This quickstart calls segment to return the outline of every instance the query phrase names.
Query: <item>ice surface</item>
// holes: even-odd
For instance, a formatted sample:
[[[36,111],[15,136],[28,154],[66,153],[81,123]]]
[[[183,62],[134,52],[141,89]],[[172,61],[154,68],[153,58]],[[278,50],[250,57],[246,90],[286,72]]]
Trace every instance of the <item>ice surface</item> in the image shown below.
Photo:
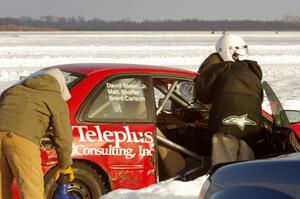
[[[38,69],[48,66],[69,63],[99,62],[106,63],[126,63],[160,65],[177,67],[197,71],[198,67],[205,58],[207,56],[214,51],[214,46],[217,39],[222,33],[211,34],[208,32],[0,32],[0,91],[6,88],[18,80],[20,75],[27,75]],[[276,35],[275,32],[236,32],[245,39],[248,44],[250,53],[250,58],[258,61],[262,68],[264,76],[263,79],[268,81],[282,102],[285,109],[295,109],[300,110],[300,32],[280,32]],[[114,198],[133,199],[144,198],[142,199],[178,198],[197,198],[202,183],[204,178],[200,178],[191,182],[181,182],[177,181],[166,183],[160,183],[138,191],[126,190],[117,190],[102,198],[107,199]],[[269,110],[269,105],[264,101],[263,107]]]
[[[0,91],[8,86],[9,82],[13,82],[17,81],[20,75],[25,75],[44,67],[54,65],[69,63],[99,62],[106,63],[130,63],[141,64],[162,65],[183,68],[194,71],[198,69],[199,64],[204,60],[207,55],[214,51],[214,44],[221,33],[211,34],[208,32],[41,32],[2,32],[0,35]],[[257,60],[260,64],[264,74],[264,80],[268,81],[279,97],[285,108],[300,110],[300,84],[298,80],[300,79],[300,32],[280,32],[276,35],[275,32],[236,32],[245,39],[248,44],[250,52],[250,59]]]
[[[185,182],[177,181],[165,182],[161,182],[139,190],[134,190],[122,189],[114,191],[105,195],[105,196],[101,197],[101,199],[117,199],[115,198],[122,199],[197,199],[198,195],[199,195],[202,184],[203,184],[207,177],[203,176],[198,178],[193,181]]]

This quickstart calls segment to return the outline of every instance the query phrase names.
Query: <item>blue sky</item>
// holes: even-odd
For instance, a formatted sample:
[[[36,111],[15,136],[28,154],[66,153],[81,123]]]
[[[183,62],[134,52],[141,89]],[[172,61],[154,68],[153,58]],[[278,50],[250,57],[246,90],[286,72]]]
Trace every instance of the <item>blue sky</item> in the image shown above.
[[[24,16],[37,17],[49,15],[66,17],[82,15],[86,18],[100,18],[108,20],[128,19],[141,21],[147,19],[154,20],[175,19],[203,19],[207,20],[224,19],[254,19],[267,20],[280,19],[287,15],[299,16],[300,0],[235,0],[0,0],[0,17],[19,17]]]

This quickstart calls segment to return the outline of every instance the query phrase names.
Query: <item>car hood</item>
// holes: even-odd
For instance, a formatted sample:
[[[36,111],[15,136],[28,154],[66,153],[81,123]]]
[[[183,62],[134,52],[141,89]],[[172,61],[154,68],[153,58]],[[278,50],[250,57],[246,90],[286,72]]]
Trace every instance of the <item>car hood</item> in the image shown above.
[[[248,161],[229,164],[215,169],[211,176],[215,182],[221,186],[226,184],[226,185],[242,183],[246,182],[251,184],[251,183],[259,181],[259,179],[269,180],[271,181],[275,179],[279,182],[283,180],[283,179],[287,179],[291,176],[300,175],[299,171],[300,165],[300,153],[292,153],[292,154],[277,156],[279,157],[270,158],[259,160]]]
[[[272,158],[269,159],[276,160],[299,160],[300,162],[300,152],[295,152],[297,153],[285,154],[287,155],[282,155]]]

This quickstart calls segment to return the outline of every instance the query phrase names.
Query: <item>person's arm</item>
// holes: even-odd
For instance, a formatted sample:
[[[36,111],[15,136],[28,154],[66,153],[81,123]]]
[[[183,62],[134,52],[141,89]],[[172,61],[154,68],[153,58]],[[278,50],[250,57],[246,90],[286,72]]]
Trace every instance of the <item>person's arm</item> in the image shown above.
[[[228,64],[220,63],[222,64],[216,64],[212,66],[210,66],[207,70],[203,72],[198,76],[196,77],[195,82],[196,96],[199,101],[205,104],[208,104],[212,102],[212,98],[214,89],[214,84],[219,74],[225,71],[228,66]]]
[[[217,64],[224,62],[223,61],[219,54],[217,53],[213,53],[211,54],[203,61],[198,70],[198,73],[202,73],[206,71],[211,66]]]
[[[202,73],[200,77],[200,75],[195,78],[194,83],[195,81],[195,85],[196,99],[197,99],[202,103],[207,104],[211,103],[211,97],[210,88],[206,83],[205,85],[205,80],[204,73]]]
[[[73,137],[72,130],[70,125],[69,116],[69,112],[67,104],[61,98],[61,103],[59,106],[55,107],[56,111],[53,111],[52,121],[52,125],[54,129],[55,132],[53,137],[54,139],[55,146],[58,160],[58,167],[62,169],[64,169],[72,165],[72,160],[71,155],[72,151],[72,147]]]
[[[253,73],[257,76],[257,79],[258,77],[260,81],[262,81],[263,75],[260,65],[255,61],[249,60],[244,60],[248,65],[248,66]],[[263,90],[263,88],[261,90],[260,97],[263,102],[264,95]],[[264,87],[262,85],[261,83],[261,87]]]

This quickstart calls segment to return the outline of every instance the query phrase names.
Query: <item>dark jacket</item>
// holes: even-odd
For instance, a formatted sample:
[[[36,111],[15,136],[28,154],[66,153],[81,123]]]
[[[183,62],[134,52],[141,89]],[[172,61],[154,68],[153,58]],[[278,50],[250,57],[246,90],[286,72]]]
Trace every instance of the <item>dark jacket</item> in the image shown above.
[[[69,112],[68,107],[61,95],[60,91],[60,87],[56,79],[49,75],[42,75],[26,79],[24,82],[15,85],[3,92],[1,96],[0,107],[0,131],[13,132],[39,145],[40,140],[46,133],[46,131],[51,124],[55,131],[54,140],[58,157],[58,165],[61,169],[71,165],[72,162],[71,157],[73,137],[69,119]]]
[[[223,61],[221,57],[218,53],[213,53],[211,54],[203,61],[198,70],[198,73],[201,73],[205,71],[211,66],[215,64],[222,63]]]
[[[261,81],[262,77],[262,72],[257,62],[246,60],[245,61],[231,62],[224,62],[210,66],[195,79],[196,96],[199,101],[206,104],[211,104],[209,124],[209,129],[213,132],[226,132],[246,141],[250,145],[255,136],[257,135],[261,129],[261,120],[262,110],[261,106],[263,98],[263,93]]]

